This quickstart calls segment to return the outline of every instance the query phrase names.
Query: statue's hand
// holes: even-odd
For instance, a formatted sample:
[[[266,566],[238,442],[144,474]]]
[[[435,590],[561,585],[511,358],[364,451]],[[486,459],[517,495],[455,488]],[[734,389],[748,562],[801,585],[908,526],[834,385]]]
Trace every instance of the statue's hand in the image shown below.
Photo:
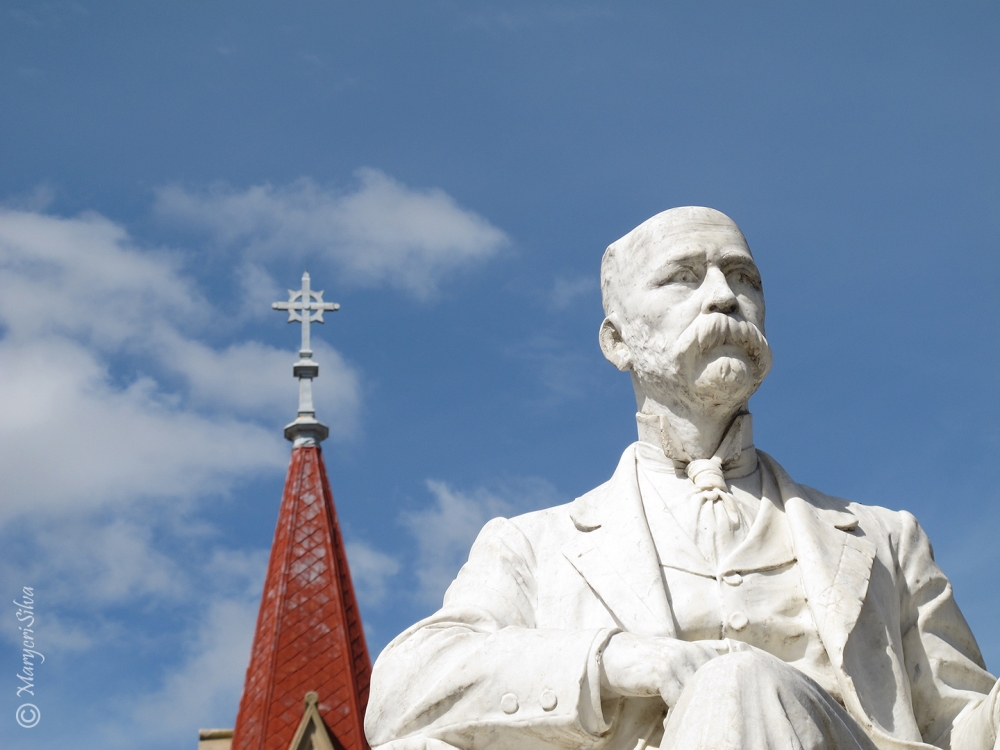
[[[602,694],[609,697],[618,696],[644,697],[661,696],[667,706],[672,707],[678,700],[687,680],[704,664],[715,657],[730,651],[730,645],[724,641],[684,641],[667,637],[645,637],[623,632],[613,636],[603,652],[601,662],[601,676]]]

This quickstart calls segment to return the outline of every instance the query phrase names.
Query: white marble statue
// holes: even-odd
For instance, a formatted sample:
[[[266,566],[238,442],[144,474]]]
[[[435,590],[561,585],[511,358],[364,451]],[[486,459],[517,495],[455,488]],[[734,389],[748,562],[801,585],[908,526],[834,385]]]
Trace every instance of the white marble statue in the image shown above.
[[[772,355],[764,335],[764,301],[759,274],[743,235],[728,217],[712,209],[687,206],[655,216],[607,248],[600,273],[606,317],[600,331],[601,350],[619,370],[630,372],[638,406],[638,441],[626,449],[612,479],[569,504],[486,524],[438,612],[407,630],[388,646],[375,663],[365,728],[376,750],[569,749],[643,750],[916,749],[989,750],[997,746],[998,692],[922,529],[912,515],[835,498],[794,482],[774,459],[754,447],[747,402],[769,371]]]

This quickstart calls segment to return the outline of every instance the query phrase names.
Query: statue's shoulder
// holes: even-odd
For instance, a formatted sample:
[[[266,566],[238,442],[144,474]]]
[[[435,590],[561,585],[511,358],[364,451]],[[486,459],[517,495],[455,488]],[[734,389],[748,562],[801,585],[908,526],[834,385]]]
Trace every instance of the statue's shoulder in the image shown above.
[[[576,501],[530,512],[510,518],[508,522],[530,542],[533,547],[544,546],[548,544],[567,539],[577,531],[573,521],[573,511]]]
[[[859,519],[882,524],[897,525],[900,521],[901,512],[882,506],[862,503],[826,493],[808,485],[799,484],[811,503],[820,508],[847,512],[859,517]]]
[[[599,507],[615,481],[612,478],[570,502],[530,512],[503,520],[507,533],[513,532],[523,536],[534,549],[560,550],[562,544],[578,535],[582,531],[588,531],[598,523],[590,521],[595,511]]]
[[[915,522],[913,516],[905,511],[899,511],[878,505],[861,503],[824,492],[811,486],[792,480],[781,466],[771,457],[764,454],[768,464],[779,478],[789,482],[799,491],[797,493],[811,505],[821,511],[836,515],[854,516],[859,527],[869,532],[879,532],[893,538],[897,537],[903,527]]]
[[[919,524],[912,514],[904,510],[895,510],[879,505],[861,503],[825,493],[807,485],[799,484],[804,498],[815,507],[823,511],[849,515],[856,519],[857,527],[882,549],[898,549],[902,540],[910,537],[914,534],[922,534]]]

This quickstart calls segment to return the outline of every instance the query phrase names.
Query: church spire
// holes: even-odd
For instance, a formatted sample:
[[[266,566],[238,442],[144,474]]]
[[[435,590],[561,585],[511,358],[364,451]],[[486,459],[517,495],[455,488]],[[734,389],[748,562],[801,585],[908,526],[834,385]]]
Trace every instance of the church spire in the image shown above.
[[[318,376],[319,370],[318,364],[313,361],[310,338],[310,323],[324,323],[323,311],[338,311],[340,304],[322,301],[324,292],[310,290],[310,273],[304,272],[302,278],[302,288],[298,291],[288,290],[289,298],[287,302],[274,302],[271,309],[288,311],[288,323],[301,322],[301,345],[298,360],[293,368],[293,375],[299,379],[299,405],[297,419],[285,428],[284,435],[294,446],[316,445],[329,436],[328,426],[316,420],[312,396],[312,380]]]
[[[293,373],[300,379],[299,417],[285,429],[285,436],[293,442],[290,465],[284,489],[244,688],[232,740],[232,750],[369,750],[362,726],[368,699],[371,665],[336,511],[319,443],[328,436],[328,428],[316,420],[310,382],[319,374],[309,346],[309,323],[322,321],[322,313],[340,306],[322,301],[322,292],[310,291],[308,274],[304,274],[302,290],[289,293],[289,302],[274,304],[275,309],[289,310],[289,321],[303,322],[302,347]]]

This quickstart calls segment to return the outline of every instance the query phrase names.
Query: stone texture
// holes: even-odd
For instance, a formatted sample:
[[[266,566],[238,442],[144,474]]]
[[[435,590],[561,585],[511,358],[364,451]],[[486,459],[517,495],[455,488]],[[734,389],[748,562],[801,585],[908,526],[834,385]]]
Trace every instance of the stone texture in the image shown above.
[[[626,448],[612,479],[568,504],[486,524],[438,612],[410,628],[388,646],[375,663],[366,731],[377,750],[547,750],[772,750],[794,747],[810,750],[995,750],[1000,711],[998,691],[921,527],[911,514],[842,500],[794,482],[775,460],[753,446],[747,402],[772,367],[772,354],[764,333],[763,284],[745,239],[732,220],[712,208],[686,207],[658,214],[609,247],[602,262],[601,283],[606,316],[598,333],[602,352],[633,381],[639,442]]]

